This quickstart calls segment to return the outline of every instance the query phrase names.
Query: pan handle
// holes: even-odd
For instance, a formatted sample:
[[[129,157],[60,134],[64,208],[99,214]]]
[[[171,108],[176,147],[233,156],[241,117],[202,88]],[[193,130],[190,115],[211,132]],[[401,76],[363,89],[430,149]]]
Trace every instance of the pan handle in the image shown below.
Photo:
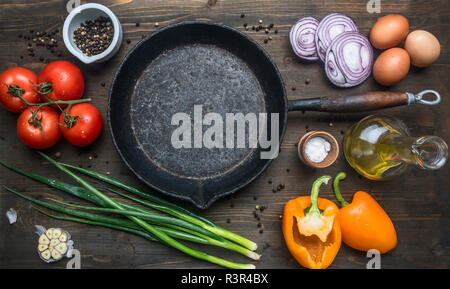
[[[441,99],[441,97],[439,93],[433,90],[426,90],[416,94],[407,92],[403,93],[397,92],[384,92],[384,91],[361,93],[343,96],[332,96],[315,98],[292,100],[288,102],[288,111],[312,111],[335,112],[362,112],[404,105],[410,105],[415,103],[419,103],[427,105],[435,105],[439,103]],[[434,99],[430,100],[422,99],[425,94],[434,94]]]

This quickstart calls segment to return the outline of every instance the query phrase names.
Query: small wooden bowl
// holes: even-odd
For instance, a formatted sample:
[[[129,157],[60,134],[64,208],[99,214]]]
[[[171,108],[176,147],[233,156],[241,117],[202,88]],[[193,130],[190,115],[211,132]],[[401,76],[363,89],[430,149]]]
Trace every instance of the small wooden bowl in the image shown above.
[[[301,161],[306,165],[313,168],[325,168],[330,166],[336,161],[339,154],[339,145],[335,137],[328,133],[324,131],[310,131],[301,137],[298,143],[298,155]],[[305,152],[305,145],[312,137],[321,137],[330,143],[331,147],[326,158],[322,162],[318,163],[313,162],[309,160]]]

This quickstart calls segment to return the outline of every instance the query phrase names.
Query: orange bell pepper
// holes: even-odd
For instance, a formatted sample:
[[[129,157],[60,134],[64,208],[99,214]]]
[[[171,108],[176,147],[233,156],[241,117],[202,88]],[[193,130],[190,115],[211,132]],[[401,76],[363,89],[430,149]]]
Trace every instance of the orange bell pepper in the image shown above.
[[[284,209],[283,221],[282,228],[286,244],[290,252],[299,264],[307,268],[316,269],[323,269],[328,267],[333,261],[339,250],[341,243],[341,233],[338,215],[339,209],[334,203],[326,199],[318,198],[319,188],[324,182],[326,185],[331,178],[330,176],[322,176],[316,180],[313,184],[310,196],[301,197],[288,201]]]
[[[367,252],[371,249],[375,249],[383,254],[395,248],[397,243],[397,235],[393,224],[387,213],[383,209],[369,194],[363,191],[356,192],[353,197],[352,203],[346,202],[342,196],[339,189],[339,181],[345,179],[346,174],[342,172],[334,178],[333,186],[336,198],[340,202],[342,207],[339,213],[339,217],[341,228],[343,242],[354,249]]]

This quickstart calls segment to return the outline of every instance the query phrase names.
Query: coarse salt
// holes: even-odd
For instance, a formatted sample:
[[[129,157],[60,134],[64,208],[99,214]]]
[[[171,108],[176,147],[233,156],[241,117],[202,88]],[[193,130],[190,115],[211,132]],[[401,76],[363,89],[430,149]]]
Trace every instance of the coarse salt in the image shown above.
[[[313,162],[316,163],[320,163],[327,157],[329,150],[330,152],[331,147],[330,143],[325,140],[324,138],[320,137],[313,137],[306,142],[305,147],[305,153],[308,159]]]

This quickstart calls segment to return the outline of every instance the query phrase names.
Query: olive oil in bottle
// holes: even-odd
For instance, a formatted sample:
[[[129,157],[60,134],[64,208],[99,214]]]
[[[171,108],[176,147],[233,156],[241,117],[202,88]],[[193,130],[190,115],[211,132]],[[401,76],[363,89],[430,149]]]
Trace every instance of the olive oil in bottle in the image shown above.
[[[447,158],[448,152],[447,144],[439,137],[431,136],[413,137],[409,136],[407,128],[404,123],[397,119],[385,116],[374,115],[366,117],[351,127],[347,132],[344,139],[344,153],[348,162],[358,173],[367,178],[373,180],[383,180],[388,179],[403,173],[408,166],[412,164],[424,169],[440,169],[445,163]]]

